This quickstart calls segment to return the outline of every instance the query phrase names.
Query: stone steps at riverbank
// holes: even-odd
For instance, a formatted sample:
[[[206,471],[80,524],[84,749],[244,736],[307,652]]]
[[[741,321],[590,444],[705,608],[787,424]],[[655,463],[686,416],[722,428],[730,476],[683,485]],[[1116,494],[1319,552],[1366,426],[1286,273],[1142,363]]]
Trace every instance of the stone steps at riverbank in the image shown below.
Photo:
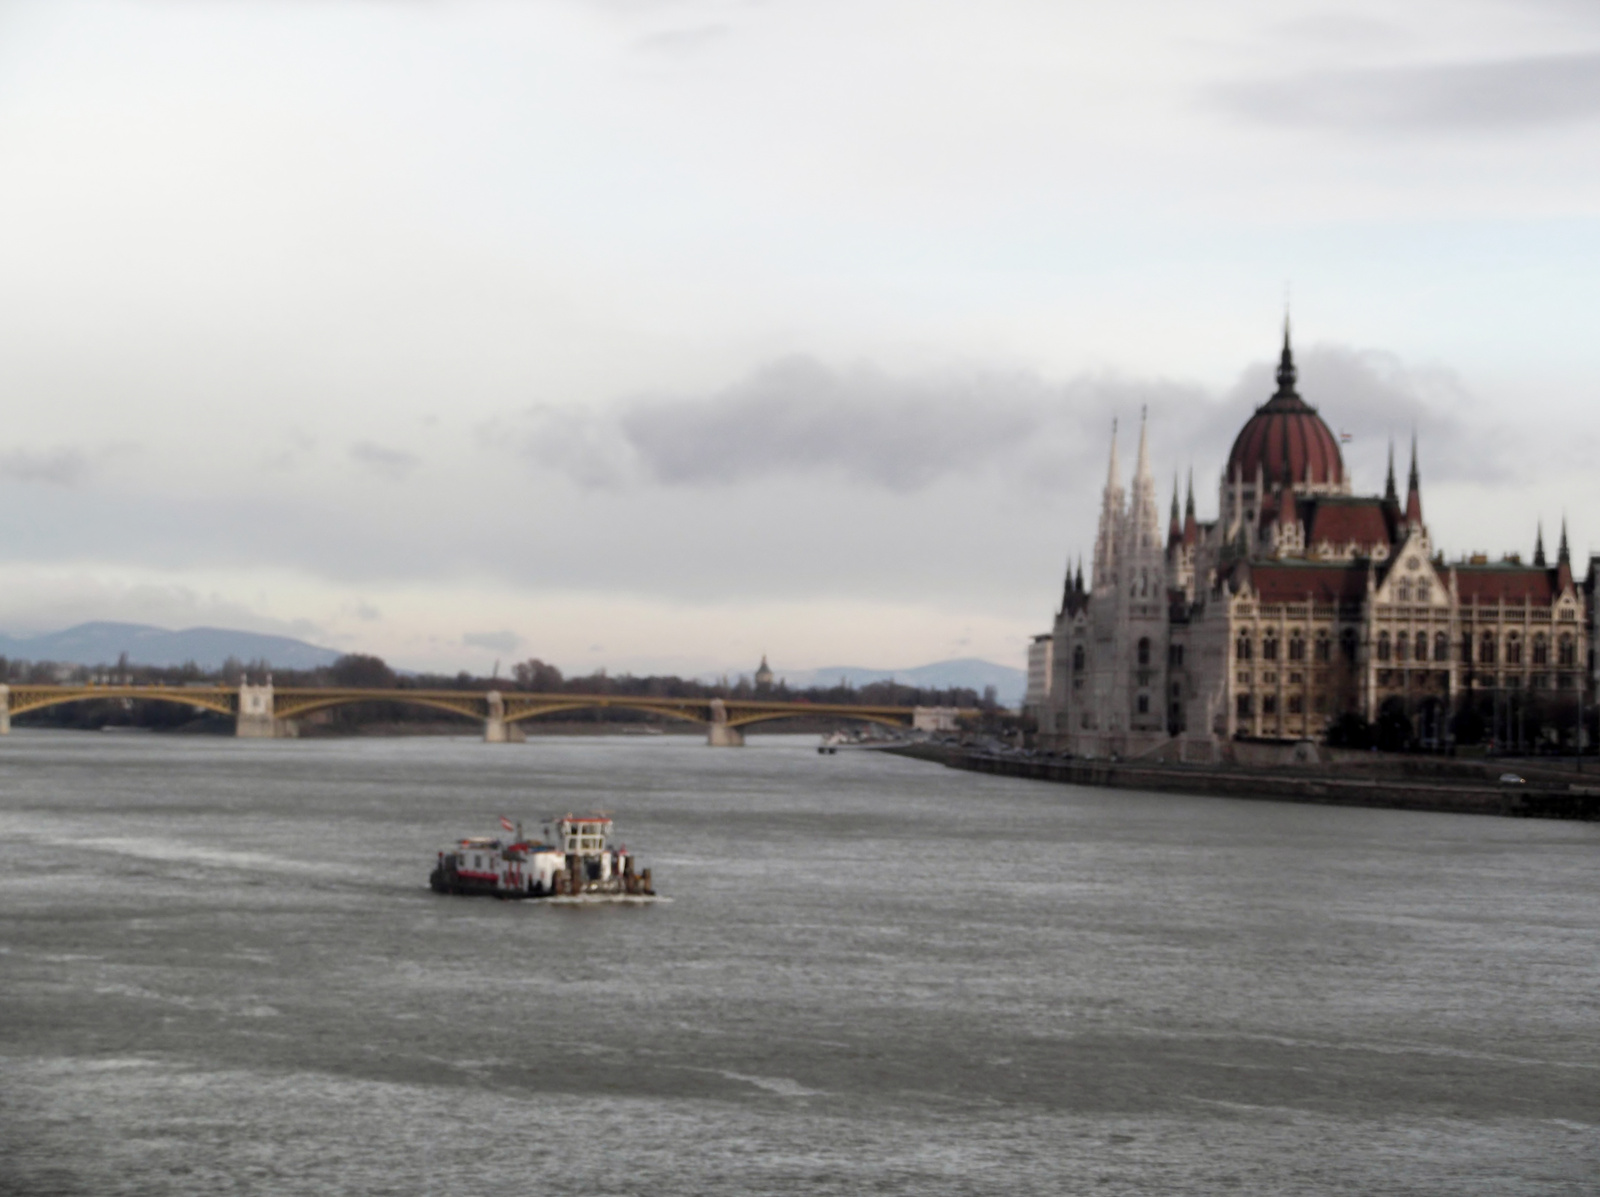
[[[1469,780],[1421,780],[1400,776],[1378,776],[1374,770],[1363,770],[1356,776],[1315,769],[1264,769],[999,755],[954,745],[912,744],[887,751],[960,769],[1044,781],[1185,794],[1441,812],[1600,821],[1600,789],[1549,784],[1501,785]]]

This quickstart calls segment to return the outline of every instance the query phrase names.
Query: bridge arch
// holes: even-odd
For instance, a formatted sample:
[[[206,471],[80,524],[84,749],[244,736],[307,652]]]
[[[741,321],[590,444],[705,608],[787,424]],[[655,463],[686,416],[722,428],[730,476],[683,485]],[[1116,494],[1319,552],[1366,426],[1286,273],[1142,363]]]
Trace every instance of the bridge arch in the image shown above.
[[[13,717],[67,704],[115,699],[128,699],[201,709],[229,716],[237,715],[237,692],[230,690],[219,693],[208,690],[189,694],[127,686],[97,686],[67,693],[34,692],[25,686],[11,686],[10,691],[9,715]]]

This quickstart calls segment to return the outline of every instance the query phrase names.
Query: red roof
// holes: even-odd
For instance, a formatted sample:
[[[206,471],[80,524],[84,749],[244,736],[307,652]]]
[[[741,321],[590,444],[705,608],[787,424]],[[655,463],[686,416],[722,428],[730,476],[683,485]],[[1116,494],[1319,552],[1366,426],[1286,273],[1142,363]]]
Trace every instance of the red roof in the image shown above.
[[[1348,499],[1317,498],[1306,505],[1310,508],[1305,544],[1312,546],[1325,542],[1336,547],[1352,544],[1366,547],[1391,544],[1392,537],[1382,500],[1376,498]]]
[[[1483,566],[1456,566],[1458,592],[1461,602],[1493,603],[1497,600],[1525,600],[1544,605],[1550,605],[1558,595],[1557,570],[1537,567],[1500,564]]]
[[[1275,563],[1271,564],[1253,564],[1248,567],[1248,579],[1261,601],[1266,603],[1303,602],[1310,598],[1317,602],[1358,601],[1364,599],[1367,592],[1367,566],[1363,564]]]

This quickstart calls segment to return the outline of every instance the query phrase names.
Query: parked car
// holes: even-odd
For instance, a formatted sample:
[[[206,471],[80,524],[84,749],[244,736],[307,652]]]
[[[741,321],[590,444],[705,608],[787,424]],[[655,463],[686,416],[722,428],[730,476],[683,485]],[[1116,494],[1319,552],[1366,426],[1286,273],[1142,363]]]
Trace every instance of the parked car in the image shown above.
[[[1507,772],[1501,774],[1498,780],[1501,785],[1522,785],[1526,784],[1526,779],[1514,772]]]

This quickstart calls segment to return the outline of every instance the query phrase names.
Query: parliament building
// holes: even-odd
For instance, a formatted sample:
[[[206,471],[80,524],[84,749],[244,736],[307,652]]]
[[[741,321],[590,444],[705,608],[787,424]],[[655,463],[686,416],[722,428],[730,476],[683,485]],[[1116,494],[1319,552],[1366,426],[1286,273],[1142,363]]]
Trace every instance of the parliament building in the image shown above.
[[[1130,488],[1121,484],[1114,432],[1089,580],[1071,567],[1053,627],[1030,648],[1030,707],[1041,747],[1081,755],[1216,761],[1241,741],[1305,746],[1307,742],[1364,742],[1381,730],[1389,746],[1444,750],[1459,742],[1525,748],[1577,742],[1577,728],[1594,701],[1593,623],[1595,563],[1581,585],[1574,577],[1564,523],[1554,561],[1547,560],[1541,534],[1529,563],[1513,553],[1494,563],[1481,555],[1450,563],[1430,543],[1414,440],[1405,494],[1397,488],[1392,455],[1383,495],[1355,495],[1336,437],[1298,390],[1287,325],[1274,394],[1252,414],[1235,440],[1220,482],[1217,519],[1198,520],[1191,481],[1181,512],[1175,489],[1164,535],[1143,424]]]

